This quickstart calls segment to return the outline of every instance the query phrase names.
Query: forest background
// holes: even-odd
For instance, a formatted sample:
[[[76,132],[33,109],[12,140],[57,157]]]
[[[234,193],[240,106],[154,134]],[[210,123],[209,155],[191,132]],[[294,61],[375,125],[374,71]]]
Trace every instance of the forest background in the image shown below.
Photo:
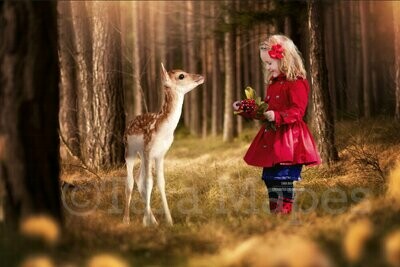
[[[271,249],[271,237],[281,245],[288,239],[300,250],[308,249],[303,261],[317,258],[324,262],[330,261],[337,265],[358,264],[365,266],[399,265],[398,202],[399,175],[398,166],[400,103],[400,6],[398,1],[265,1],[65,1],[53,2],[1,1],[0,6],[0,86],[0,161],[2,220],[2,241],[0,251],[10,266],[16,266],[28,256],[44,253],[44,259],[57,264],[91,264],[89,258],[105,251],[118,255],[132,265],[251,265],[266,266],[257,256]],[[232,102],[244,98],[243,88],[252,86],[260,97],[265,97],[265,86],[258,46],[269,34],[282,33],[294,40],[303,56],[312,90],[306,119],[316,139],[324,165],[306,170],[299,189],[311,190],[314,194],[300,194],[297,199],[299,210],[291,219],[265,214],[265,190],[259,179],[259,169],[246,166],[241,159],[260,124],[233,115]],[[122,225],[122,207],[125,176],[123,134],[127,122],[139,114],[159,111],[163,100],[160,70],[161,61],[169,69],[182,69],[191,73],[201,73],[207,78],[204,84],[187,94],[175,142],[166,160],[167,189],[176,226],[144,229],[141,225],[142,205],[138,195],[134,196],[136,220],[130,226]],[[41,218],[38,231],[45,243],[27,239],[23,225],[32,215],[47,214],[51,220]],[[160,207],[160,198],[156,193],[153,204]]]

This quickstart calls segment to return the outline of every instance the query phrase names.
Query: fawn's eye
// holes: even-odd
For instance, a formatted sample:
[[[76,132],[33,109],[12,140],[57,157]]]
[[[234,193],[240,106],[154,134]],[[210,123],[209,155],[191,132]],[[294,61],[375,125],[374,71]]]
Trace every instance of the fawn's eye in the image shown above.
[[[184,74],[180,74],[179,77],[180,80],[184,79],[185,75],[184,77]]]

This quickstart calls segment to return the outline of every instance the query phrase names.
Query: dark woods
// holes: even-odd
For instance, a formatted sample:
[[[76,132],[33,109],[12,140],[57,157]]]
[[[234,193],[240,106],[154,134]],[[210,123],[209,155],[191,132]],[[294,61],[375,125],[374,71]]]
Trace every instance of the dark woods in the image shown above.
[[[46,210],[60,219],[58,185],[58,154],[59,140],[91,170],[109,169],[124,163],[123,133],[126,121],[143,112],[157,112],[161,106],[163,94],[160,82],[160,62],[168,69],[181,69],[193,73],[203,73],[206,77],[206,83],[186,96],[180,130],[201,137],[222,135],[223,141],[230,141],[242,131],[247,122],[232,115],[232,101],[243,98],[243,88],[251,85],[259,95],[264,96],[265,85],[259,53],[259,43],[269,34],[282,33],[292,38],[302,52],[315,94],[310,95],[309,120],[315,125],[316,138],[327,144],[319,144],[327,163],[337,160],[334,137],[334,120],[355,119],[380,115],[400,118],[399,52],[399,4],[395,1],[264,1],[147,1],[113,2],[72,1],[48,2],[0,1],[0,116],[0,169],[2,185],[6,188],[7,202],[15,213],[16,219],[29,211]]]

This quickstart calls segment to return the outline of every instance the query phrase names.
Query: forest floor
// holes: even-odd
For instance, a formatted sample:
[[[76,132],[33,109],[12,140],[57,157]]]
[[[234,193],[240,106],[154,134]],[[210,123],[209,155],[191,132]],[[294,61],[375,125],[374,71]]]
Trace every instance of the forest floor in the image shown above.
[[[395,261],[396,257],[385,250],[385,240],[400,228],[400,185],[400,126],[388,118],[336,123],[336,138],[340,161],[330,166],[305,167],[301,181],[296,183],[297,190],[295,211],[289,216],[269,214],[266,189],[260,177],[261,169],[247,166],[242,159],[257,129],[247,129],[232,143],[222,143],[221,137],[205,139],[192,138],[179,131],[165,161],[166,192],[174,224],[171,228],[166,225],[159,192],[155,181],[152,197],[153,212],[159,223],[158,227],[142,227],[143,203],[135,186],[132,199],[131,224],[122,224],[124,201],[125,167],[100,173],[101,180],[81,169],[64,166],[61,179],[71,185],[64,187],[63,201],[66,223],[59,244],[44,252],[60,266],[84,266],[93,255],[114,255],[134,266],[388,266],[389,261]],[[19,255],[26,255],[30,248],[19,245],[12,248],[23,252],[13,252]],[[139,169],[136,163],[135,172]]]

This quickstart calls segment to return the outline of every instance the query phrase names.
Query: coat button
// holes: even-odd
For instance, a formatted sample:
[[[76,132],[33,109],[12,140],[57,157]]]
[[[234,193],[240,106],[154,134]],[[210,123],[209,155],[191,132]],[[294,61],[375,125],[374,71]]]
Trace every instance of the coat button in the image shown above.
[[[263,145],[263,148],[267,148],[267,145]]]
[[[281,81],[280,84],[283,84],[283,81]]]

